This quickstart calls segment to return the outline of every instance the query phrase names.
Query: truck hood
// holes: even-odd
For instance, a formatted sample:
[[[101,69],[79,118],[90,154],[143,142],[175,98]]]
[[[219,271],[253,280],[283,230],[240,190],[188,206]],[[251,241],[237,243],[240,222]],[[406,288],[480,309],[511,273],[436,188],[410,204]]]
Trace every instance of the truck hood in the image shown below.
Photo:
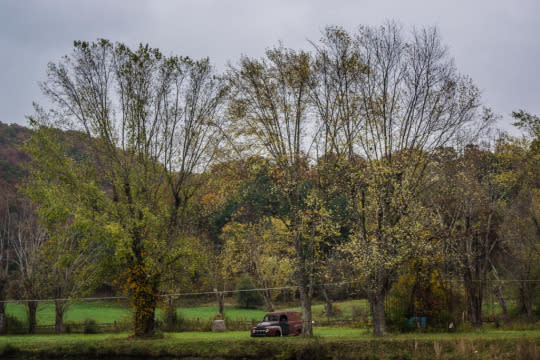
[[[280,324],[277,322],[262,322],[258,324],[257,323],[257,328],[263,328],[271,326],[277,326]]]

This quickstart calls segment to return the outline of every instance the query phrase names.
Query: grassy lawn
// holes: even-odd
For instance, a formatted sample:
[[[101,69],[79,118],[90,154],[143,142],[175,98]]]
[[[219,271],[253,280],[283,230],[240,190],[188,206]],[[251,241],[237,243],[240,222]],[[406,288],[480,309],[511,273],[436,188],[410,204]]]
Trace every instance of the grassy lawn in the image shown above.
[[[132,313],[131,308],[124,303],[120,303],[98,301],[94,302],[76,303],[71,304],[66,313],[64,319],[66,322],[81,323],[88,319],[92,319],[99,323],[106,324],[110,324],[114,322],[130,321]],[[177,311],[180,316],[187,319],[200,319],[202,320],[213,319],[218,312],[218,306],[199,306],[195,307],[180,307]],[[253,319],[258,320],[262,319],[266,311],[258,309],[244,309],[233,306],[225,306],[225,317],[230,319],[250,321]],[[351,319],[354,306],[368,311],[369,307],[366,300],[349,300],[351,301],[337,302],[334,305],[343,312],[335,318]],[[37,315],[38,325],[53,325],[55,320],[54,307],[54,303],[41,303],[38,308]],[[15,317],[24,322],[26,321],[26,314],[24,304],[8,303],[6,310],[7,314]],[[313,307],[313,316],[316,321],[320,319],[327,319],[324,315],[324,304],[315,304]],[[300,311],[300,307],[278,308],[278,310],[293,310]],[[157,317],[163,317],[163,311],[157,308]]]
[[[226,306],[224,312],[225,317],[236,320],[244,320],[249,321],[252,319],[261,320],[267,311],[255,309],[243,309],[235,307],[230,306]],[[218,312],[218,306],[205,306],[203,307],[191,307],[179,308],[178,311],[179,315],[185,318],[194,319],[198,318],[203,319],[207,319],[214,318]]]
[[[131,316],[131,309],[123,305],[99,302],[88,302],[86,303],[75,303],[71,304],[64,316],[64,320],[67,322],[81,323],[88,319],[92,319],[99,323],[104,323],[104,324],[129,320]],[[55,312],[53,303],[43,303],[39,305],[37,312],[37,319],[38,325],[53,325],[55,321]],[[26,321],[26,313],[24,304],[8,303],[6,309],[6,313],[15,317],[24,322]]]
[[[353,310],[355,307],[369,314],[369,304],[367,299],[361,299],[359,300],[352,300],[337,302],[333,304],[335,310],[342,312],[331,318],[347,319],[351,319],[353,314]],[[326,319],[325,312],[325,304],[313,304],[312,307],[313,318],[316,320],[321,319]],[[295,308],[291,308],[291,310],[300,311],[300,306]]]
[[[116,303],[92,302],[85,303],[72,303],[63,317],[66,322],[81,323],[88,319],[92,319],[99,323],[107,324],[115,322],[129,321],[132,314],[131,308],[125,305]],[[177,313],[184,318],[205,320],[213,318],[218,312],[218,306],[203,306],[199,307],[179,308]],[[251,319],[261,320],[266,311],[254,309],[242,309],[229,306],[225,306],[225,317],[230,319],[251,321]],[[43,303],[38,306],[37,317],[38,325],[53,325],[55,321],[54,303]],[[26,320],[26,313],[24,304],[8,303],[6,309],[7,314],[15,317],[24,323]],[[161,309],[157,309],[157,316],[162,318],[163,312]]]

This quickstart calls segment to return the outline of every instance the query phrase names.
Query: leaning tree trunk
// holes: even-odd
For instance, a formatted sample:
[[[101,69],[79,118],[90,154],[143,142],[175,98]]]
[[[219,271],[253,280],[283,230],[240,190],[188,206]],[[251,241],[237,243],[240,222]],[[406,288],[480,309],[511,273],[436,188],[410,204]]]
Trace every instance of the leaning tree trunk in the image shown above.
[[[501,307],[503,311],[503,315],[504,321],[508,320],[508,313],[507,306],[502,287],[500,284],[496,286],[495,290],[495,294]]]
[[[60,300],[56,300],[55,303],[55,332],[56,334],[60,334],[64,333],[64,328],[63,323],[64,315],[65,309],[66,311],[67,303],[65,302]]]
[[[27,304],[27,309],[28,329],[28,333],[31,334],[35,334],[36,326],[37,323],[36,318],[36,313],[38,305],[38,302],[34,301],[28,301]]]

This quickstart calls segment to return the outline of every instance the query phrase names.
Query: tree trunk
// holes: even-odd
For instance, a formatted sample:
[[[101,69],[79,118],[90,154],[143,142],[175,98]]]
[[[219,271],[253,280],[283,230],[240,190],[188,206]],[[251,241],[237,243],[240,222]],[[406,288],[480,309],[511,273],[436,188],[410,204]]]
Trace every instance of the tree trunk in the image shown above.
[[[27,304],[27,309],[28,329],[28,333],[31,334],[35,334],[36,326],[37,323],[36,318],[36,313],[38,305],[38,302],[34,301],[28,301]]]
[[[503,311],[503,315],[505,322],[508,318],[508,313],[506,301],[504,295],[502,288],[502,285],[498,285],[495,289],[495,294],[501,307]]]
[[[370,295],[369,298],[372,315],[373,329],[373,336],[383,336],[386,334],[385,311],[385,296],[384,292],[379,292]]]
[[[157,302],[157,281],[148,277],[147,273],[142,265],[135,265],[131,272],[130,281],[134,286],[132,297],[134,313],[134,335],[137,337],[146,337],[153,336],[155,332],[155,310]]]
[[[177,318],[177,314],[176,310],[172,296],[170,296],[168,301],[167,308],[167,330],[171,332],[176,330]]]
[[[313,337],[312,316],[311,295],[309,290],[304,284],[299,287],[300,296],[301,300],[301,307],[303,323],[302,330],[302,337]]]
[[[303,337],[313,337],[312,318],[312,306],[311,302],[312,298],[312,287],[310,286],[310,275],[306,269],[306,256],[304,252],[305,250],[302,243],[301,234],[298,232],[296,236],[296,241],[295,245],[297,264],[297,274],[296,272],[301,303],[302,319],[303,319],[302,334]]]
[[[2,335],[6,333],[6,324],[7,322],[6,315],[5,311],[6,303],[2,302],[0,302],[0,335]],[[6,300],[5,299],[5,295],[4,290],[7,282],[3,277],[1,281],[0,279],[0,301]]]
[[[274,311],[274,305],[272,299],[271,294],[269,290],[264,290],[263,293],[263,297],[266,304],[267,311],[272,312]]]
[[[328,294],[328,292],[325,286],[323,286],[322,289],[322,293],[325,300],[325,312],[328,318],[334,315],[333,312],[333,304]]]
[[[467,300],[468,314],[472,325],[476,327],[482,327],[482,296],[483,288],[480,283],[475,283],[469,279],[470,278],[465,277],[465,284]]]
[[[472,325],[476,327],[482,327],[482,308],[481,297],[473,295],[472,293],[469,298],[469,314]]]
[[[218,310],[219,316],[220,314],[223,319],[224,309],[224,292],[220,292],[218,291],[216,292],[216,296],[218,303]]]
[[[55,332],[56,334],[60,334],[64,333],[64,329],[63,322],[64,314],[67,304],[64,302],[56,299],[55,304]]]
[[[494,275],[498,283],[499,284],[495,287],[494,292],[503,311],[503,320],[506,321],[508,320],[508,313],[506,301],[503,291],[503,284],[500,280],[496,267],[490,261],[492,268],[492,272]]]
[[[134,317],[135,337],[148,337],[154,335],[155,329],[155,323],[154,319],[155,313],[155,299],[149,298],[143,301],[139,301],[139,306],[134,306]]]
[[[532,298],[530,295],[528,284],[526,281],[521,281],[519,287],[519,294],[520,310],[521,314],[526,315],[528,321],[532,321],[533,320],[532,313]]]
[[[0,335],[2,335],[6,334],[6,319],[5,308],[5,304],[4,302],[0,302]]]

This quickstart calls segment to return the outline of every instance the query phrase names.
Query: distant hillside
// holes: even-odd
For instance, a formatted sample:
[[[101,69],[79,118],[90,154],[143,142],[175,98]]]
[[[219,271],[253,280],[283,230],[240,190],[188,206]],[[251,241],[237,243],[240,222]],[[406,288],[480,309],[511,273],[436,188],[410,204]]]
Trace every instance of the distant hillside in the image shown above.
[[[28,157],[23,151],[24,142],[31,136],[31,130],[25,127],[15,124],[10,125],[0,122],[0,188],[2,188],[10,191],[14,191],[17,185],[21,182],[25,175],[24,163],[28,161]]]
[[[0,122],[0,190],[6,190],[9,192],[13,192],[17,190],[17,185],[21,184],[27,173],[26,164],[30,159],[29,156],[24,150],[24,143],[32,136],[33,130],[26,127],[15,124],[10,125]],[[74,131],[66,131],[58,130],[60,139],[66,146],[66,155],[76,160],[86,158],[90,150],[89,149],[87,137],[82,133]]]

